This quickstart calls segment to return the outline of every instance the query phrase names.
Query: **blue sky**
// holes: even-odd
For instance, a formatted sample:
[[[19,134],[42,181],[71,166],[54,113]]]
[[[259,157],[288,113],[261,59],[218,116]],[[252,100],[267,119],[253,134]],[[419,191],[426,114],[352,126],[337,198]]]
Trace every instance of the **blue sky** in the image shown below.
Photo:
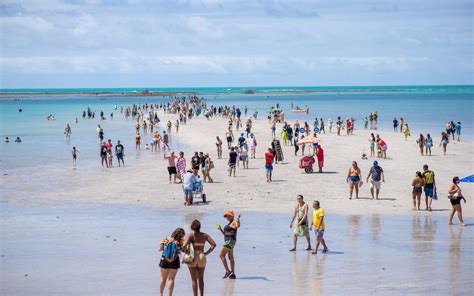
[[[407,85],[430,84],[473,84],[473,1],[456,0],[448,1],[319,0],[272,1],[262,0],[245,1],[201,0],[32,0],[18,1],[0,0],[1,37],[0,88],[102,87],[231,86],[270,86],[301,85],[315,86],[338,85]]]

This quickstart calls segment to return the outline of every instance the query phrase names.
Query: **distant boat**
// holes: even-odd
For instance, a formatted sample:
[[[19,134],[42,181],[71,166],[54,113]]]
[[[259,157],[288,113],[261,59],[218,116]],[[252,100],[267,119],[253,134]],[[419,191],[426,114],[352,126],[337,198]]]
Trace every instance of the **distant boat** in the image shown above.
[[[304,109],[295,109],[291,110],[291,112],[296,113],[307,113],[308,109],[306,108]]]

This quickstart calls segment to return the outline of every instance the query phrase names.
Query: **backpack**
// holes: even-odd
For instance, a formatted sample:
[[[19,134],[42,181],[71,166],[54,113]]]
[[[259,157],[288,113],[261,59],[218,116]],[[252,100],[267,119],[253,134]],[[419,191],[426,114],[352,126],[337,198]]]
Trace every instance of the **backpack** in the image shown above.
[[[426,171],[425,173],[424,171],[424,176],[426,184],[433,184],[434,182],[433,183],[434,177],[434,173],[431,171]]]
[[[176,243],[174,242],[169,242],[165,247],[163,253],[163,258],[166,262],[170,263],[174,261],[178,256],[178,247]]]

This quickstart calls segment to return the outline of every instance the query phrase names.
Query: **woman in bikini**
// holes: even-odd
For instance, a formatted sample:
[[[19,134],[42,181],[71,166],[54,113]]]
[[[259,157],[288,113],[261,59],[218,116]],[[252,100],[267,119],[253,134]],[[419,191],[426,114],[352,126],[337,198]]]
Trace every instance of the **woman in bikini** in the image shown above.
[[[419,146],[421,156],[422,155],[424,155],[424,151],[425,139],[423,135],[424,134],[420,134],[419,138],[418,138],[417,142]]]
[[[183,248],[186,249],[192,244],[194,251],[194,259],[192,263],[188,265],[192,281],[193,296],[198,296],[198,286],[199,288],[200,295],[204,295],[204,274],[207,260],[206,257],[215,249],[216,245],[215,241],[206,233],[200,232],[201,224],[199,220],[194,220],[191,225],[191,230],[194,232],[185,238],[183,245]],[[209,249],[205,252],[204,249],[206,242],[210,245]]]
[[[448,225],[453,225],[452,221],[453,217],[456,212],[461,226],[466,226],[466,224],[464,223],[462,215],[461,200],[464,200],[464,203],[466,203],[466,199],[463,196],[462,191],[459,185],[460,182],[458,177],[457,176],[453,178],[453,182],[450,186],[448,192],[448,198],[450,198],[451,206],[452,204],[452,209],[450,213]]]
[[[421,172],[417,171],[411,185],[413,186],[412,194],[413,202],[413,210],[420,210],[420,201],[423,190],[422,189],[425,184],[423,176]]]
[[[346,179],[349,184],[350,195],[349,199],[352,199],[353,191],[355,187],[356,200],[357,198],[358,200],[359,188],[361,180],[361,171],[356,161],[353,161],[351,166],[348,171],[348,174]]]

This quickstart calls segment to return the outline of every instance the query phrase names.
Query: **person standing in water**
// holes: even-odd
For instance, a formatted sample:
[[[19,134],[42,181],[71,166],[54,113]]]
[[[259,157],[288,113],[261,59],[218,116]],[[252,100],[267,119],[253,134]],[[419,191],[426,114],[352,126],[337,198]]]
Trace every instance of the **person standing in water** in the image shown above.
[[[466,224],[464,223],[462,215],[461,200],[464,200],[464,203],[466,203],[466,199],[463,196],[462,191],[459,185],[460,182],[458,177],[457,176],[453,178],[453,182],[450,186],[448,190],[448,197],[450,200],[452,207],[452,209],[450,213],[449,218],[448,224],[451,225],[453,224],[452,221],[455,213],[457,213],[458,218],[461,226],[466,226]]]
[[[136,144],[135,148],[137,149],[135,150],[140,150],[141,148],[141,137],[139,132],[137,132],[136,135],[135,140]]]
[[[185,231],[181,228],[176,228],[170,236],[161,241],[159,251],[163,252],[159,264],[161,273],[160,288],[160,296],[164,296],[164,290],[168,281],[168,295],[172,295],[174,288],[174,282],[177,272],[180,267],[180,260],[179,255],[181,252],[183,244],[183,239],[185,235]]]
[[[320,207],[320,202],[316,200],[313,203],[313,219],[312,224],[310,230],[312,230],[314,225],[315,230],[314,228],[316,239],[316,245],[315,250],[311,253],[316,255],[320,244],[322,244],[323,248],[322,252],[325,253],[329,251],[324,238],[325,226],[324,218],[325,214],[323,209],[321,208]]]
[[[288,251],[292,252],[296,250],[297,241],[298,237],[306,237],[307,243],[307,251],[311,251],[311,246],[308,225],[308,207],[307,203],[302,199],[304,199],[302,195],[297,195],[297,203],[294,209],[293,215],[290,224],[290,228],[292,228],[294,223],[296,223],[296,226],[294,230],[293,237],[293,247]]]
[[[457,142],[460,142],[461,130],[461,122],[457,122],[457,124],[455,126],[455,131],[457,138]]]
[[[240,226],[240,219],[241,215],[239,214],[235,220],[234,217],[234,212],[230,210],[223,216],[227,219],[228,223],[223,230],[220,225],[217,225],[217,229],[221,232],[224,237],[224,244],[221,250],[220,254],[220,258],[223,264],[225,271],[224,278],[236,279],[235,270],[234,248],[235,248],[237,237],[237,231]],[[226,259],[226,255],[229,260],[230,269]]]
[[[76,166],[77,158],[77,153],[80,152],[76,149],[75,145],[72,149],[72,153],[73,165]]]
[[[189,271],[191,276],[192,282],[193,295],[196,296],[198,295],[198,286],[199,288],[200,296],[204,295],[204,274],[207,261],[206,257],[215,249],[216,245],[215,241],[207,234],[200,231],[201,227],[200,221],[194,220],[191,225],[190,229],[194,232],[186,237],[182,248],[186,250],[191,244],[194,249],[194,259],[192,263],[188,264]],[[211,246],[206,252],[204,249],[206,242]]]
[[[124,147],[121,143],[119,139],[115,147],[115,154],[117,158],[119,168],[121,166],[120,163],[121,161],[123,166],[124,166]]]
[[[359,188],[362,176],[361,171],[356,161],[353,161],[351,166],[348,171],[347,177],[346,179],[349,184],[349,190],[350,195],[349,199],[352,199],[353,193],[354,188],[355,190],[356,199],[358,199],[359,192]]]

